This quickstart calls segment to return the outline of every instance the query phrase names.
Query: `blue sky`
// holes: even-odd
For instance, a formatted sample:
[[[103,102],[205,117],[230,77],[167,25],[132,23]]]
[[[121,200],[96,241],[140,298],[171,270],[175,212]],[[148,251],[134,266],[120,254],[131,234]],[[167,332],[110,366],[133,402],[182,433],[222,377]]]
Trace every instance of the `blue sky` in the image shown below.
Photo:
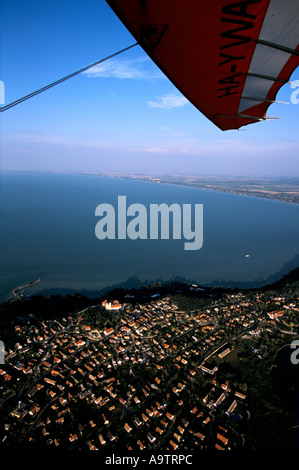
[[[288,103],[273,104],[267,113],[271,116],[280,116],[278,120],[268,121],[248,126],[240,131],[221,131],[190,104],[164,76],[138,45],[124,54],[65,82],[1,114],[1,170],[85,171],[92,172],[131,172],[229,176],[299,176],[299,150],[298,121],[299,105],[290,101],[296,90],[287,84],[280,91],[277,99]],[[1,78],[5,86],[5,105],[68,74],[130,45],[135,41],[104,0],[52,0],[48,2],[40,0],[4,0],[1,4]],[[299,80],[299,69],[292,76],[293,81]]]

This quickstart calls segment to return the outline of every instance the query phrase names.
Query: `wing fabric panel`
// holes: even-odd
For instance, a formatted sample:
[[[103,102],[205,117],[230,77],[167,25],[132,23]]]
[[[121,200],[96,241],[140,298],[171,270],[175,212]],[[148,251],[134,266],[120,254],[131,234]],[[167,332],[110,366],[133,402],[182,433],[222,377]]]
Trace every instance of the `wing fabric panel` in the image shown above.
[[[236,129],[265,118],[267,110],[282,85],[289,80],[290,75],[299,64],[299,56],[292,52],[298,50],[299,10],[298,0],[244,0],[240,1],[224,0],[143,0],[106,0],[119,18],[149,56],[187,99],[221,130]]]

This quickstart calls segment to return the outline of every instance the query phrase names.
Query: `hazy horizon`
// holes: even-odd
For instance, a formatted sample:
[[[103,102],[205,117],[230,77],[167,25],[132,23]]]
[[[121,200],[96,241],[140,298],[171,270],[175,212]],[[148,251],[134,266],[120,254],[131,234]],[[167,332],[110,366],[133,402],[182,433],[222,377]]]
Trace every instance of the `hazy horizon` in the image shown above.
[[[68,169],[69,170],[41,169],[0,169],[0,173],[46,173],[69,174],[77,174],[112,177],[119,177],[127,175],[142,176],[180,177],[209,178],[214,178],[254,180],[262,179],[277,180],[294,180],[299,182],[299,175],[272,175],[262,174],[258,176],[254,176],[238,174],[208,173],[191,173],[188,171],[183,172],[157,171],[151,170],[145,171],[138,171],[135,169],[131,171],[127,170],[105,170],[107,171],[101,170],[96,171]]]

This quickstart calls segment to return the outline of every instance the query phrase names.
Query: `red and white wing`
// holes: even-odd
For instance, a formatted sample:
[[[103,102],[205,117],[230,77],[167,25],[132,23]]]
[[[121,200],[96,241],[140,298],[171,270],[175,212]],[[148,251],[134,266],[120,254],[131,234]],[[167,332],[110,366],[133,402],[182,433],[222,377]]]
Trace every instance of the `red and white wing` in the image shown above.
[[[292,73],[299,64],[299,0],[244,0],[240,1],[222,0],[106,0],[119,18],[149,56],[185,97],[209,119],[222,130],[237,129],[245,125],[265,119],[268,107],[273,103],[281,86],[288,82]]]

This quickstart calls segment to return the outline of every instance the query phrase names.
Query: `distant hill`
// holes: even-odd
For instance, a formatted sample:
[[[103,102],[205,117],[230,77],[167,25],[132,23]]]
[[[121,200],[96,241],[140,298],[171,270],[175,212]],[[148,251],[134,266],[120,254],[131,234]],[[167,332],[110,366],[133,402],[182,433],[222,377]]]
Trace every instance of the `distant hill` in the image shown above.
[[[265,279],[261,278],[257,280],[253,281],[227,281],[219,279],[205,285],[207,286],[205,287],[222,286],[223,288],[227,287],[232,288],[237,288],[246,290],[251,289],[257,289],[262,288],[265,286],[271,285],[281,281],[286,276],[290,273],[294,271],[294,274],[291,276],[296,276],[295,270],[299,268],[299,254],[296,254],[293,258],[283,265],[281,269],[272,275]]]
[[[272,283],[268,283],[260,289],[274,290],[272,289],[279,290],[292,289],[293,291],[298,290],[298,296],[299,294],[299,267],[297,267],[286,274],[280,279]]]

